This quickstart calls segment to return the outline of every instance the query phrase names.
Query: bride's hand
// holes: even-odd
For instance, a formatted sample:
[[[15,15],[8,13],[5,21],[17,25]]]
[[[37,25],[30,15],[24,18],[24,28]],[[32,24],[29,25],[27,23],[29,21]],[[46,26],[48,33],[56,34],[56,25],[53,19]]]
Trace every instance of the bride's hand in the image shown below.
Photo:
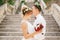
[[[33,36],[42,32],[42,28],[41,30],[37,31],[34,32],[32,38],[35,37]]]

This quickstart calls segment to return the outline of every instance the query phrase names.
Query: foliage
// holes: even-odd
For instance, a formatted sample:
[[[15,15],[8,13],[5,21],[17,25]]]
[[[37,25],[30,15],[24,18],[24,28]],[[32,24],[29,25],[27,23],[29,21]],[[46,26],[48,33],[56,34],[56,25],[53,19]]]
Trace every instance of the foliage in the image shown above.
[[[5,3],[4,0],[0,0],[0,6],[4,4]]]
[[[47,3],[51,1],[52,0],[44,0],[45,3]]]
[[[10,5],[14,5],[15,1],[13,0],[8,0],[8,2]]]

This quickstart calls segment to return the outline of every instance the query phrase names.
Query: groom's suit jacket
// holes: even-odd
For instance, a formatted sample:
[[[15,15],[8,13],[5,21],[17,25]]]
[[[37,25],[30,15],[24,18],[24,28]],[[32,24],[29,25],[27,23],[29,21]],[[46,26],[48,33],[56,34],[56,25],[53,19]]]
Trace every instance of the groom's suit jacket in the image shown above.
[[[34,36],[36,39],[41,39],[41,40],[45,38],[46,26],[46,22],[44,18],[41,14],[41,13],[37,15],[36,18],[35,23],[34,21],[33,26],[37,28],[38,26],[38,25],[42,24],[43,26],[42,32]]]

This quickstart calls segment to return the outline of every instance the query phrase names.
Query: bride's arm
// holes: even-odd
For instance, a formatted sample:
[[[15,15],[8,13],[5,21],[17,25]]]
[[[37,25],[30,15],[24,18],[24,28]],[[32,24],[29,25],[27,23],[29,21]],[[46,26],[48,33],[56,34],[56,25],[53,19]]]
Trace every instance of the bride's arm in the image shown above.
[[[27,24],[26,23],[22,23],[21,27],[22,27],[23,34],[26,39],[34,37],[34,35],[38,34],[39,33],[41,32],[39,31],[40,32],[35,32],[31,34],[29,34],[27,28]]]

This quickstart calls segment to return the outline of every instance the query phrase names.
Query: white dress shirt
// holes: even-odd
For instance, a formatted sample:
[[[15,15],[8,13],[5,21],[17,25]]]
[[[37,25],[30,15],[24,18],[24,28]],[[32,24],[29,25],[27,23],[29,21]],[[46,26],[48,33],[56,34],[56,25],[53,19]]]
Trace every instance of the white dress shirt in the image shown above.
[[[38,34],[37,33],[34,37],[36,38],[34,39],[41,40],[45,38],[46,26],[46,22],[44,18],[41,14],[41,13],[37,15],[36,18],[37,18],[34,23],[33,25],[34,27],[38,27],[37,23],[38,24],[42,24],[43,26],[42,32]]]

